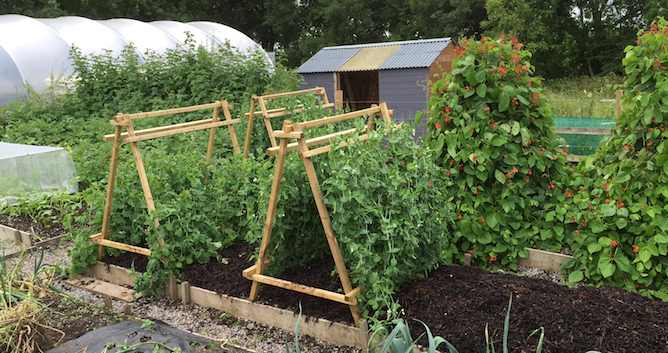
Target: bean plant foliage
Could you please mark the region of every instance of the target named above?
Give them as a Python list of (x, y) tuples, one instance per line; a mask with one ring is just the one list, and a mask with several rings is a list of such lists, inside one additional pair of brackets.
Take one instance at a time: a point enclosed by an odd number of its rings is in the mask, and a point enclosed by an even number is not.
[(483, 36), (479, 41), (466, 39), (461, 42), (450, 73), (433, 84), (426, 141), (435, 151), (436, 162), (452, 180), (452, 186), (448, 188), (456, 214), (455, 237), (460, 251), (471, 251), (478, 263), (515, 267), (519, 257), (527, 257), (525, 247), (531, 246), (559, 250), (565, 236), (564, 227), (555, 221), (564, 217), (566, 210), (559, 201), (570, 196), (561, 189), (565, 159), (558, 145), (549, 109), (544, 100), (541, 78), (532, 76), (531, 54), (514, 38), (491, 39)]
[(623, 113), (611, 137), (602, 144), (594, 156), (581, 164), (573, 183), (578, 191), (572, 205), (578, 215), (574, 238), (578, 240), (574, 248), (575, 260), (568, 265), (570, 282), (577, 283), (585, 279), (594, 283), (621, 286), (627, 289), (668, 300), (668, 210), (665, 206), (668, 196), (668, 23), (661, 17), (647, 30), (640, 33), (636, 45), (627, 47), (623, 62), (626, 78), (624, 84)]

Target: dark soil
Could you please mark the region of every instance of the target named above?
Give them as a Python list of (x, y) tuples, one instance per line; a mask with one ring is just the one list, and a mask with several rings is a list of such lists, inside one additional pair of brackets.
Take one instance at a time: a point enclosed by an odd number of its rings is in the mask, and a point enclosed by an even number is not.
[(64, 333), (64, 336), (58, 332), (46, 329), (43, 331), (47, 338), (46, 342), (42, 342), (40, 347), (45, 350), (53, 347), (61, 343), (78, 337), (92, 330), (112, 324), (123, 320), (123, 316), (115, 313), (103, 307), (94, 305), (75, 299), (54, 294), (43, 299), (46, 309), (47, 317), (45, 321), (47, 325)]
[(29, 216), (24, 215), (16, 216), (12, 216), (0, 214), (0, 223), (7, 226), (26, 232), (35, 234), (40, 238), (35, 241), (47, 240), (61, 235), (65, 233), (63, 225), (58, 223), (51, 224), (48, 227), (32, 220)]
[(138, 272), (145, 272), (147, 267), (148, 261), (149, 258), (143, 255), (138, 254), (124, 251), (119, 254), (120, 255), (112, 256), (106, 255), (101, 261), (105, 263), (119, 266), (124, 267), (129, 269), (133, 269)]
[[(255, 263), (249, 259), (257, 249), (244, 243), (236, 243), (223, 250), (219, 255), (218, 259), (212, 259), (209, 263), (193, 265), (185, 269), (183, 273), (183, 279), (188, 281), (194, 286), (237, 297), (246, 298), (250, 292), (251, 282), (242, 276), (242, 271)], [(347, 323), (352, 323), (352, 318), (348, 306), (334, 302), (267, 285), (262, 285), (258, 297), (259, 302), (298, 312), (300, 303), (303, 315)], [(317, 262), (305, 267), (284, 272), (280, 278), (315, 287), (336, 291), (341, 287), (337, 276), (332, 276), (333, 262), (331, 260)]]
[[(510, 323), (509, 343), (511, 352), (536, 352), (537, 337), (527, 338), (531, 332), (540, 327), (545, 327), (544, 353), (582, 353), (592, 350), (609, 353), (668, 352), (668, 303), (653, 301), (620, 289), (581, 287), (573, 289), (548, 281), (497, 273), (490, 273), (474, 267), (447, 266), (434, 271), (428, 278), (407, 285), (398, 293), (398, 298), (407, 318), (422, 320), (429, 326), (433, 334), (441, 336), (449, 341), (461, 352), (484, 352), (484, 334), (485, 324), (489, 324), (489, 331), (494, 340), (497, 351), (501, 351), (504, 318), (510, 294), (513, 298)], [(424, 331), (421, 324), (410, 321), (415, 336)]]

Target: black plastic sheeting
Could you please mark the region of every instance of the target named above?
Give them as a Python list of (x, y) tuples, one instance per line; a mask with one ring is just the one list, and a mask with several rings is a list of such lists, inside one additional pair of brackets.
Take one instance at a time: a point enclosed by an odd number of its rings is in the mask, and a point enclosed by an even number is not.
[(67, 342), (46, 352), (49, 353), (140, 353), (166, 352), (193, 353), (233, 353), (220, 347), (220, 344), (172, 327), (159, 321), (124, 321), (119, 323), (91, 331), (76, 339)]

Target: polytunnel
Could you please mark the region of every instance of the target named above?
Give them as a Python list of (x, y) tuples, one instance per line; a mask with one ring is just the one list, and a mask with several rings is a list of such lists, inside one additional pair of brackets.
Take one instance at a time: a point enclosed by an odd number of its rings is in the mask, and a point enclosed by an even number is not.
[(261, 50), (270, 66), (271, 64), (269, 57), (256, 42), (236, 29), (217, 23), (200, 21), (187, 23), (168, 21), (143, 22), (130, 19), (93, 20), (81, 17), (69, 16), (46, 19), (35, 19), (20, 15), (0, 15), (0, 106), (26, 96), (29, 89), (39, 92), (45, 91), (53, 79), (64, 78), (72, 74), (72, 62), (69, 54), (72, 46), (76, 46), (84, 55), (101, 54), (108, 50), (114, 55), (120, 54), (125, 46), (132, 42), (141, 58), (148, 50), (159, 54), (175, 48), (184, 43), (189, 32), (196, 44), (210, 50), (228, 44), (245, 54)]

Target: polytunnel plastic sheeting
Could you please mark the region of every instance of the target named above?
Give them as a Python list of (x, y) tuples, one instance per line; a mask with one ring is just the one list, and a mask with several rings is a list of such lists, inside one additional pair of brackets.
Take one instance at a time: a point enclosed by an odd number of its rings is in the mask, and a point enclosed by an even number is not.
[(198, 21), (196, 22), (189, 22), (188, 24), (198, 28), (217, 38), (220, 43), (230, 42), (228, 43), (243, 53), (248, 53), (260, 50), (264, 55), (268, 63), (272, 63), (267, 53), (263, 50), (261, 46), (243, 33), (233, 28), (218, 23), (202, 21)]
[(63, 40), (58, 35), (52, 28), (34, 19), (19, 15), (5, 15), (0, 17), (0, 45), (11, 57), (26, 83), (34, 90), (40, 92), (45, 90), (50, 84), (52, 79), (58, 79), (70, 75), (72, 71), (69, 56), (69, 45)]
[(89, 55), (94, 54), (98, 55), (109, 51), (113, 56), (118, 56), (127, 44), (121, 35), (116, 31), (95, 21), (86, 18), (73, 16), (67, 16), (58, 18), (44, 19), (38, 19), (38, 20), (54, 29), (58, 34), (68, 45), (77, 47), (85, 55)]
[(12, 101), (23, 97), (26, 95), (26, 91), (21, 74), (9, 54), (0, 46), (0, 105), (6, 104)]
[(76, 184), (74, 163), (65, 149), (58, 147), (38, 146), (6, 143), (0, 142), (0, 197), (15, 196), (20, 196), (30, 193), (62, 191), (76, 192)]
[(184, 44), (189, 34), (192, 35), (192, 38), (197, 45), (209, 49), (215, 48), (217, 46), (221, 45), (217, 38), (198, 28), (184, 23), (173, 21), (156, 21), (148, 23), (162, 30), (177, 40), (178, 45)]
[(97, 22), (114, 30), (120, 34), (127, 43), (131, 43), (136, 47), (137, 51), (142, 57), (148, 52), (153, 52), (161, 54), (170, 49), (176, 48), (177, 40), (167, 33), (156, 27), (146, 23), (130, 19), (111, 19)]

